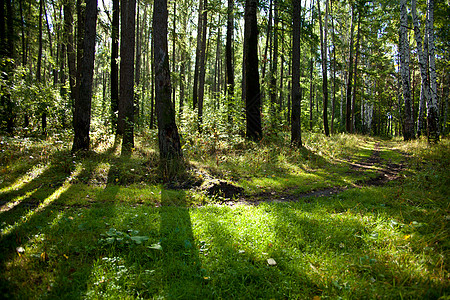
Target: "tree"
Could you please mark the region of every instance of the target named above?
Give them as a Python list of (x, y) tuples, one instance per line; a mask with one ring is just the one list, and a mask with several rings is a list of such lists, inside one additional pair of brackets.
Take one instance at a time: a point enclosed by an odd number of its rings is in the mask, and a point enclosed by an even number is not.
[(352, 12), (351, 26), (350, 35), (350, 39), (348, 67), (347, 85), (346, 98), (346, 117), (345, 121), (346, 125), (346, 131), (348, 132), (352, 132), (352, 117), (351, 113), (352, 109), (352, 104), (351, 100), (352, 90), (353, 67), (353, 44), (354, 28), (355, 12), (355, 8), (353, 4), (351, 8)]
[(198, 87), (198, 131), (200, 132), (202, 131), (203, 115), (204, 95), (205, 81), (205, 74), (206, 66), (205, 62), (206, 58), (206, 50), (207, 28), (207, 0), (202, 0), (204, 1), (203, 6), (201, 28), (201, 44), (200, 53)]
[(429, 142), (439, 142), (438, 116), (437, 95), (436, 65), (435, 62), (435, 50), (434, 25), (434, 0), (428, 0), (427, 3), (427, 26), (426, 26), (428, 37), (429, 65), (430, 83), (430, 97), (427, 104), (427, 134)]
[(246, 110), (246, 138), (253, 140), (259, 140), (262, 136), (261, 113), (261, 94), (259, 78), (258, 63), (258, 29), (256, 12), (257, 14), (257, 0), (246, 0), (245, 5), (244, 47), (243, 53), (244, 67), (244, 95)]
[(234, 21), (234, 0), (228, 0), (227, 17), (227, 24), (226, 43), (226, 47), (225, 51), (226, 57), (226, 80), (228, 99), (227, 103), (228, 107), (228, 121), (230, 125), (232, 121), (231, 106), (232, 100), (234, 96), (234, 79), (233, 56), (233, 43)]
[(203, 11), (206, 11), (204, 6), (207, 0), (199, 0), (198, 20), (197, 33), (197, 43), (195, 61), (194, 77), (193, 90), (193, 109), (197, 109), (198, 99), (198, 85), (201, 61), (201, 55), (203, 30), (202, 30), (204, 23), (206, 20), (204, 17)]
[(111, 87), (111, 104), (112, 122), (113, 130), (116, 130), (116, 133), (122, 134), (118, 128), (117, 123), (118, 112), (119, 90), (119, 70), (118, 66), (119, 50), (119, 27), (120, 9), (119, 0), (112, 0), (112, 8), (111, 45), (110, 73)]
[(328, 0), (326, 0), (325, 21), (325, 27), (323, 31), (322, 18), (320, 8), (320, 1), (318, 1), (318, 6), (320, 29), (320, 38), (321, 50), (322, 66), (322, 70), (323, 86), (322, 84), (323, 92), (323, 113), (324, 131), (326, 136), (329, 136), (328, 117), (328, 81), (327, 74), (328, 76), (327, 63), (327, 37), (328, 25), (327, 27), (328, 19)]
[(413, 20), (414, 30), (414, 34), (416, 42), (417, 48), (417, 52), (421, 77), (421, 89), (419, 107), (418, 127), (417, 133), (419, 137), (422, 129), (421, 123), (422, 117), (423, 103), (427, 103), (430, 96), (429, 94), (430, 90), (428, 78), (427, 65), (427, 58), (424, 54), (422, 48), (423, 47), (422, 40), (422, 36), (420, 31), (419, 22), (417, 15), (416, 4), (417, 0), (411, 0), (411, 9)]
[(274, 125), (275, 120), (278, 118), (277, 113), (278, 108), (277, 101), (277, 89), (276, 85), (277, 81), (278, 54), (278, 20), (279, 22), (278, 13), (279, 5), (277, 0), (274, 0), (273, 6), (274, 12), (274, 18), (273, 39), (273, 43), (271, 59), (272, 59), (271, 66), (269, 88), (270, 101), (270, 105), (271, 123)]
[(293, 0), (293, 30), (292, 37), (293, 41), (292, 56), (292, 102), (291, 125), (291, 144), (296, 147), (302, 147), (301, 130), (301, 124), (300, 120), (301, 114), (300, 91), (300, 17), (301, 5), (300, 0)]
[(72, 153), (81, 150), (88, 150), (90, 141), (89, 136), (91, 113), (92, 89), (94, 66), (96, 28), (97, 14), (97, 0), (86, 0), (86, 11), (84, 21), (84, 37), (83, 41), (84, 47), (83, 56), (81, 61), (80, 70), (81, 77), (80, 78), (79, 95), (75, 100), (74, 127), (74, 138), (72, 148)]
[(168, 19), (167, 0), (154, 0), (153, 23), (153, 39), (154, 51), (155, 83), (156, 105), (158, 124), (158, 132), (160, 156), (160, 167), (165, 170), (174, 164), (179, 164), (182, 157), (180, 139), (175, 121), (175, 111), (171, 103), (171, 86), (169, 62), (167, 37), (168, 31)]
[(119, 123), (122, 127), (123, 138), (122, 147), (122, 153), (129, 153), (134, 146), (134, 61), (135, 39), (135, 32), (136, 0), (121, 0), (121, 36), (120, 51), (121, 55), (120, 64), (120, 83), (119, 106)]
[(400, 64), (400, 68), (402, 83), (402, 87), (404, 102), (404, 122), (403, 135), (405, 142), (414, 138), (414, 132), (413, 121), (411, 111), (411, 99), (410, 76), (410, 71), (409, 67), (410, 59), (410, 54), (408, 36), (407, 30), (408, 26), (407, 14), (406, 5), (406, 0), (400, 0), (400, 25), (399, 44)]
[(77, 94), (76, 89), (76, 79), (77, 75), (76, 66), (76, 53), (74, 48), (73, 27), (73, 7), (74, 3), (73, 0), (68, 0), (64, 2), (64, 32), (67, 50), (67, 61), (69, 77), (70, 95), (70, 99), (72, 111), (74, 115), (75, 107), (75, 99)]

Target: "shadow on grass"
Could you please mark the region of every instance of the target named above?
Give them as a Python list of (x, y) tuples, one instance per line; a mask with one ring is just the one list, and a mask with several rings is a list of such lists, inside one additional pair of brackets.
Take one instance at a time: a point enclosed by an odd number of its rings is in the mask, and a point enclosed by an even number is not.
[[(85, 267), (80, 271), (73, 267), (68, 258), (78, 266), (86, 266), (86, 260), (93, 262), (95, 246), (92, 239), (90, 224), (76, 219), (73, 214), (77, 208), (73, 209), (66, 205), (63, 199), (66, 193), (81, 196), (77, 186), (72, 184), (81, 178), (88, 178), (92, 176), (97, 163), (90, 163), (86, 168), (86, 160), (74, 158), (67, 152), (59, 152), (52, 157), (49, 163), (49, 167), (39, 174), (22, 183), (16, 188), (4, 189), (2, 196), (5, 201), (2, 205), (2, 211), (0, 215), (1, 233), (0, 240), (0, 291), (4, 298), (30, 298), (38, 294), (46, 297), (70, 295), (81, 298), (83, 291), (79, 288), (85, 286), (81, 281), (88, 276), (89, 271)], [(74, 231), (86, 231), (85, 239), (72, 241), (77, 236)], [(84, 219), (83, 212), (79, 212), (77, 216)], [(22, 284), (27, 284), (27, 289), (22, 289)], [(111, 209), (108, 218), (114, 214)], [(90, 212), (85, 206), (84, 211)], [(67, 263), (64, 263), (66, 257)]]
[(172, 191), (163, 189), (161, 192), (161, 206), (159, 210), (161, 218), (160, 231), (160, 238), (163, 251), (163, 296), (172, 299), (201, 299), (208, 295), (205, 290), (205, 286), (207, 285), (206, 272), (202, 267), (197, 246), (194, 239), (189, 209), (186, 204), (186, 196), (184, 192), (181, 195)]

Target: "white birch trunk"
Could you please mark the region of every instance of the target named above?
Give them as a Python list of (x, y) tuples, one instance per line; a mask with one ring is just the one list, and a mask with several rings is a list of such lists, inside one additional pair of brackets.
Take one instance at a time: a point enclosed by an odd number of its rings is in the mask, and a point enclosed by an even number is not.
[(427, 0), (427, 26), (428, 42), (429, 62), (430, 84), (430, 97), (427, 103), (427, 130), (428, 140), (435, 142), (439, 141), (438, 118), (437, 93), (437, 86), (436, 73), (435, 58), (434, 27), (433, 29), (434, 19), (434, 0)]
[(400, 65), (400, 70), (401, 74), (403, 95), (405, 107), (404, 108), (404, 114), (405, 118), (404, 122), (403, 135), (405, 141), (410, 140), (414, 137), (414, 133), (413, 122), (411, 114), (411, 99), (410, 76), (410, 70), (409, 66), (410, 62), (410, 54), (408, 36), (407, 30), (408, 26), (407, 14), (406, 5), (406, 0), (400, 0), (400, 28), (399, 43)]
[(427, 58), (428, 50), (424, 55), (422, 40), (422, 35), (421, 35), (419, 22), (416, 11), (416, 0), (411, 0), (411, 8), (413, 20), (414, 28), (414, 33), (417, 46), (417, 51), (420, 70), (421, 78), (421, 88), (419, 106), (418, 120), (417, 129), (417, 133), (420, 137), (423, 127), (423, 113), (424, 103), (428, 103), (430, 96), (430, 88), (427, 75)]

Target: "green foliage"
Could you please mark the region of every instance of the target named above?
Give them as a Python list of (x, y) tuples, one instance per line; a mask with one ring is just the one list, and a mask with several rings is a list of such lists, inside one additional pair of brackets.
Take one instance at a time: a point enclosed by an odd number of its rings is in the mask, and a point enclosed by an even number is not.
[[(356, 135), (337, 135), (328, 139), (319, 134), (305, 135), (306, 150), (292, 150), (288, 144), (288, 134), (271, 135), (257, 144), (237, 137), (218, 138), (214, 148), (211, 140), (197, 140), (190, 136), (193, 144), (184, 150), (191, 163), (191, 171), (196, 177), (219, 176), (246, 187), (246, 201), (264, 201), (258, 205), (247, 205), (230, 202), (222, 206), (196, 189), (168, 190), (157, 183), (156, 164), (154, 133), (139, 136), (130, 159), (119, 164), (119, 146), (100, 133), (96, 149), (82, 157), (71, 156), (67, 149), (67, 136), (50, 136), (46, 141), (2, 137), (0, 157), (0, 206), (0, 290), (7, 298), (85, 298), (89, 299), (190, 298), (339, 298), (440, 298), (449, 294), (447, 257), (450, 251), (448, 224), (448, 174), (449, 140), (443, 139), (440, 145), (429, 146), (425, 139), (404, 144), (394, 140), (385, 141)], [(300, 196), (323, 187), (349, 185), (372, 174), (353, 171), (345, 164), (366, 161), (376, 147), (380, 150), (379, 168), (386, 164), (406, 164), (401, 179), (383, 186), (352, 188), (330, 196), (306, 197)], [(131, 180), (127, 173), (132, 167), (138, 175)], [(292, 200), (279, 204), (280, 194)], [(260, 194), (252, 193), (250, 189), (257, 188)], [(130, 179), (116, 181), (117, 176)]]

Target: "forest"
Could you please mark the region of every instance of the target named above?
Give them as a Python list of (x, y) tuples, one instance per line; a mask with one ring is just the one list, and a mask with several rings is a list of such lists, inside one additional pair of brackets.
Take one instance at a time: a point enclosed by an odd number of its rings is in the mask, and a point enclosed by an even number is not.
[(450, 78), (450, 3), (445, 0), (244, 0), (37, 0), (0, 0), (0, 298), (11, 299), (329, 299), (448, 299), (450, 295), (450, 147), (448, 114)]

